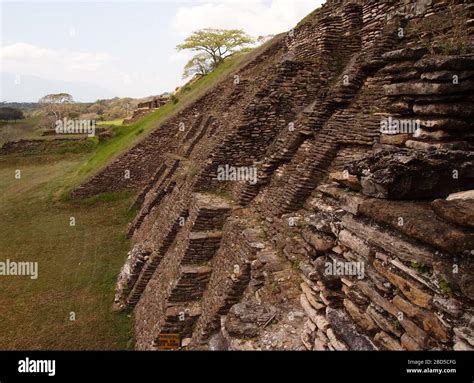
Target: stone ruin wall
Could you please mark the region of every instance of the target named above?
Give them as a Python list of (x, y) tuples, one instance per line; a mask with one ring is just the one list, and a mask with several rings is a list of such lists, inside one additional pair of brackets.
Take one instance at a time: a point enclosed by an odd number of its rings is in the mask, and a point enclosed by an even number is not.
[[(233, 76), (218, 84), (214, 88), (191, 105), (186, 107), (175, 115), (165, 121), (137, 144), (125, 153), (114, 159), (103, 169), (89, 180), (72, 192), (73, 197), (87, 197), (100, 193), (124, 190), (140, 190), (146, 187), (149, 182), (155, 178), (160, 165), (164, 163), (170, 167), (173, 163), (173, 155), (191, 155), (185, 151), (193, 151), (195, 145), (202, 139), (204, 152), (194, 151), (193, 155), (206, 154), (216, 142), (222, 141), (224, 136), (233, 130), (240, 120), (240, 112), (258, 90), (244, 81), (235, 86)], [(241, 68), (239, 74), (240, 78), (253, 77), (255, 72), (259, 75), (258, 82), (264, 86), (268, 78), (272, 78), (270, 71), (266, 66), (266, 59), (281, 56), (280, 47), (281, 43), (276, 39), (251, 62)], [(211, 120), (209, 124), (201, 125), (200, 121), (205, 117)]]
[(133, 112), (131, 117), (124, 119), (123, 124), (128, 125), (132, 124), (138, 121), (144, 117), (152, 113), (157, 109), (158, 109), (170, 101), (170, 97), (166, 96), (159, 96), (161, 97), (156, 97), (148, 101), (138, 103), (137, 108)]
[[(140, 188), (136, 203), (139, 213), (128, 229), (134, 245), (119, 278), (115, 307), (134, 309), (137, 349), (158, 349), (160, 334), (180, 334), (183, 349), (248, 349), (370, 350), (473, 349), (473, 285), (474, 213), (471, 190), (474, 186), (472, 143), (472, 103), (474, 85), (473, 6), (461, 1), (417, 1), (329, 2), (287, 36), (281, 37), (248, 65), (221, 84), (208, 95), (157, 130), (76, 192), (80, 196), (112, 189)], [(432, 17), (449, 14), (463, 21), (466, 44), (462, 51), (441, 52), (444, 41), (429, 29), (421, 34), (413, 26), (430, 26)], [(259, 172), (257, 184), (216, 181), (218, 165), (255, 166)], [(389, 117), (420, 121), (417, 134), (380, 134), (380, 120)], [(327, 274), (327, 264), (349, 264), (363, 267), (362, 274)], [(121, 173), (126, 167), (134, 169), (134, 181), (120, 181)], [(192, 127), (179, 137), (174, 128), (182, 122)]]

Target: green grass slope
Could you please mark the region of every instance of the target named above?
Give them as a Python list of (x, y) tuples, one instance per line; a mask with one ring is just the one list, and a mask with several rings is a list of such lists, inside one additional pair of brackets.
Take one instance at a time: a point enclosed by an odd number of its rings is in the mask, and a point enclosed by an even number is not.
[[(116, 276), (126, 257), (129, 244), (122, 233), (130, 218), (126, 211), (130, 203), (130, 195), (120, 195), (96, 200), (70, 201), (54, 201), (51, 197), (54, 192), (84, 159), (80, 156), (69, 156), (60, 160), (57, 156), (1, 159), (0, 168), (0, 260), (38, 262), (38, 279), (33, 280), (25, 276), (0, 276), (0, 349), (71, 349), (75, 350), (94, 349), (126, 349), (132, 347), (130, 319), (126, 313), (111, 312)], [(16, 169), (21, 170), (21, 180), (14, 177)], [(75, 217), (76, 225), (70, 226), (70, 218)], [(76, 320), (70, 320), (72, 312)]]

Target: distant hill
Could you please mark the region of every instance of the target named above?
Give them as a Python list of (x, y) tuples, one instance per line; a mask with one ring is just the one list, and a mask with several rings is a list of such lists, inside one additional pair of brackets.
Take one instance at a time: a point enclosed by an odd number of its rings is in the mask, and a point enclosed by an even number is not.
[(93, 84), (80, 82), (70, 82), (58, 80), (46, 79), (35, 76), (27, 75), (22, 75), (19, 84), (14, 73), (0, 73), (0, 101), (13, 102), (35, 102), (46, 94), (53, 93), (57, 93), (66, 91), (74, 96), (76, 100), (86, 102), (91, 101), (91, 94), (95, 99), (104, 98), (110, 99), (116, 96), (113, 91), (103, 88)]

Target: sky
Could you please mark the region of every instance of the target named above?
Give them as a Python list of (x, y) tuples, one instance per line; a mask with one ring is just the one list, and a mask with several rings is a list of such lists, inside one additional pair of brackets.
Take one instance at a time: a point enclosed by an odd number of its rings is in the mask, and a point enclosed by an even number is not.
[(323, 0), (198, 0), (178, 1), (164, 0), (130, 1), (119, 0), (89, 1), (85, 0), (39, 1), (27, 2), (0, 0), (0, 101), (15, 102), (34, 102), (47, 93), (70, 92), (76, 101), (89, 102), (102, 98), (121, 97), (139, 98), (171, 91), (183, 84), (182, 71), (193, 52), (179, 52), (175, 49), (192, 31), (207, 27), (228, 29), (235, 28), (242, 29), (253, 37), (270, 35), (290, 30), (305, 16), (323, 3)]

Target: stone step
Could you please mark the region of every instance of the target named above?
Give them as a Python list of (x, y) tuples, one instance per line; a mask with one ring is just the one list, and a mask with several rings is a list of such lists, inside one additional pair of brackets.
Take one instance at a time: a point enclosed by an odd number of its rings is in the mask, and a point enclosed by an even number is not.
[(197, 144), (199, 143), (206, 133), (208, 129), (212, 122), (213, 117), (209, 116), (207, 118), (203, 119), (202, 123), (200, 125), (199, 131), (198, 133), (190, 144), (185, 153), (185, 157), (189, 157)]
[(201, 126), (204, 119), (204, 117), (203, 115), (199, 115), (192, 126), (191, 127), (185, 135), (183, 139), (184, 142), (188, 141), (194, 137), (199, 127)]
[[(134, 307), (138, 302), (142, 294), (164, 256), (175, 239), (180, 228), (180, 218), (174, 224), (164, 239), (158, 252), (157, 255), (153, 256), (144, 266), (137, 281), (130, 292), (126, 302), (129, 307)], [(188, 213), (185, 211), (181, 213), (180, 217), (187, 217)]]
[(176, 284), (167, 300), (167, 305), (173, 305), (176, 303), (180, 303), (198, 300), (201, 298), (206, 288), (211, 276), (212, 268), (207, 266), (180, 266), (180, 275)]
[(182, 339), (191, 337), (194, 326), (201, 313), (201, 307), (197, 304), (184, 304), (167, 308), (162, 322), (160, 334), (177, 334)]
[(167, 168), (165, 164), (162, 164), (157, 171), (154, 176), (150, 181), (142, 190), (132, 205), (131, 208), (140, 208), (143, 204), (148, 193), (161, 179)]
[(182, 262), (183, 265), (194, 264), (198, 264), (210, 261), (218, 250), (222, 237), (222, 231), (213, 231), (211, 232), (191, 232), (188, 238), (189, 244), (185, 252)]
[(181, 161), (177, 160), (173, 164), (163, 176), (160, 182), (155, 187), (151, 187), (144, 198), (142, 208), (133, 222), (130, 226), (127, 235), (130, 237), (140, 228), (143, 222), (152, 209), (160, 203), (164, 197), (174, 189), (175, 183), (173, 182), (167, 184), (178, 167)]

